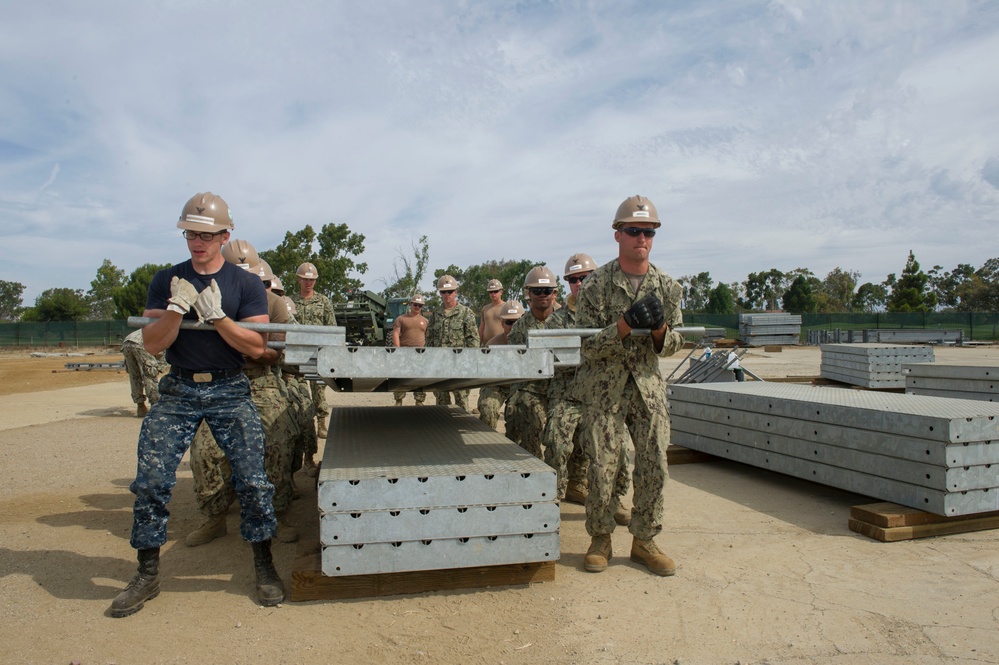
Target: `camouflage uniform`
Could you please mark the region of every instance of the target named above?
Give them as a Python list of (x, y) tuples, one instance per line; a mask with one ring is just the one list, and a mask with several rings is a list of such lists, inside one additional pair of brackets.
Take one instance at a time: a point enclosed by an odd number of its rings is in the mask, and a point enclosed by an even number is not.
[[(544, 459), (543, 438), (547, 416), (550, 379), (535, 380), (511, 385), (511, 393), (506, 412), (506, 436), (539, 459)], [(523, 316), (514, 323), (508, 337), (508, 345), (527, 345), (528, 330), (546, 328), (546, 322), (537, 319), (529, 309)]]
[[(318, 441), (315, 421), (316, 413), (310, 386), (293, 366), (282, 365), (281, 376), (284, 382), (290, 400), (291, 412), (296, 422), (298, 433), (295, 437), (292, 449), (292, 459), (291, 472), (294, 473), (302, 468), (303, 459), (306, 454), (310, 460), (318, 452)], [(297, 317), (289, 313), (287, 323), (298, 325)]]
[[(576, 368), (556, 368), (555, 375), (550, 383), (547, 419), (543, 437), (545, 449), (545, 462), (557, 471), (557, 491), (560, 500), (564, 498), (568, 484), (586, 488), (589, 464), (580, 441), (579, 423), (582, 416), (582, 405), (568, 395), (570, 383), (576, 378)], [(576, 328), (575, 299), (570, 295), (568, 304), (551, 315), (546, 321), (546, 328), (553, 329)], [(627, 446), (622, 446), (613, 495), (620, 498), (626, 495), (630, 487), (630, 468)]]
[[(449, 310), (430, 313), (426, 337), (426, 347), (479, 348), (479, 336), (474, 314), (471, 309), (464, 305), (458, 304)], [(469, 390), (460, 390), (456, 391), (434, 391), (435, 398), (437, 405), (448, 405), (452, 403), (452, 393), (455, 404), (467, 412), (470, 411), (468, 403)]]
[[(620, 465), (621, 452), (630, 431), (635, 450), (633, 517), (629, 529), (636, 539), (650, 540), (662, 530), (663, 492), (667, 475), (665, 453), (669, 440), (669, 422), (666, 399), (666, 384), (659, 370), (658, 358), (673, 354), (682, 347), (683, 337), (671, 329), (682, 325), (680, 284), (651, 264), (636, 294), (616, 259), (594, 271), (582, 285), (577, 298), (577, 325), (581, 328), (601, 328), (601, 333), (583, 340), (581, 364), (568, 395), (582, 403), (584, 411), (580, 425), (582, 439), (591, 463), (589, 474), (590, 485), (586, 505), (588, 533), (593, 537), (611, 533), (615, 526), (612, 500), (616, 472)], [(657, 355), (650, 337), (631, 336), (619, 339), (616, 322), (634, 303), (649, 294), (656, 294), (663, 303), (666, 322), (670, 328)]]
[(168, 367), (164, 360), (162, 352), (156, 356), (147, 353), (143, 345), (142, 330), (138, 329), (125, 337), (121, 347), (127, 372), (129, 377), (132, 401), (136, 404), (143, 404), (147, 398), (150, 404), (155, 404), (159, 399), (158, 383), (160, 374)]
[(511, 391), (510, 386), (488, 386), (480, 389), (477, 406), (479, 410), (479, 419), (490, 427), (495, 429), (498, 423), (499, 418), (508, 399)]
[[(303, 325), (337, 326), (333, 303), (325, 296), (315, 291), (313, 296), (306, 300), (299, 294), (294, 294), (290, 296), (296, 307), (296, 319)], [(311, 381), (312, 396), (317, 416), (323, 419), (328, 419), (330, 412), (330, 408), (325, 395), (326, 384), (321, 381)]]

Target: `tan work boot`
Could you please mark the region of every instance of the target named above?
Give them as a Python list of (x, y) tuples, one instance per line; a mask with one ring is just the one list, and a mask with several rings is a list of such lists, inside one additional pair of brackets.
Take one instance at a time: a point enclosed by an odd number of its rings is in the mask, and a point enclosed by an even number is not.
[(328, 436), (328, 430), (326, 420), (326, 418), (322, 416), (317, 416), (317, 436), (324, 439)]
[(623, 526), (629, 526), (632, 518), (632, 511), (624, 505), (623, 497), (614, 497), (613, 501), (614, 509), (613, 517), (616, 524)]
[(642, 540), (634, 538), (630, 557), (633, 562), (644, 564), (652, 573), (662, 576), (671, 576), (675, 574), (676, 566), (673, 560), (662, 552), (654, 540)]
[(137, 403), (136, 410), (136, 416), (141, 418), (146, 416), (148, 412), (148, 408), (145, 402)]
[(318, 472), (318, 468), (312, 456), (313, 455), (305, 455), (303, 463), (303, 469), (309, 477), (316, 477)]
[(275, 538), (282, 543), (291, 543), (295, 542), (300, 538), (296, 528), (288, 522), (286, 516), (283, 514), (277, 516), (277, 529), (275, 534)]
[(577, 483), (570, 483), (567, 487), (565, 495), (565, 501), (581, 505), (585, 505), (588, 493), (588, 489), (584, 486)]
[(589, 548), (584, 558), (584, 567), (587, 572), (601, 572), (605, 570), (612, 555), (612, 546), (610, 533), (592, 537)]
[(226, 514), (221, 514), (208, 517), (204, 523), (196, 530), (190, 533), (185, 539), (185, 544), (190, 547), (194, 547), (206, 544), (219, 537), (226, 535), (227, 531)]

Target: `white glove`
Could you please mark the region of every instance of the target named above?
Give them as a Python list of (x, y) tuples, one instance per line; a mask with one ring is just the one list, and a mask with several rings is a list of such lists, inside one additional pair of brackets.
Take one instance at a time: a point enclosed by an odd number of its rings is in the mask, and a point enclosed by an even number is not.
[(174, 276), (170, 283), (171, 296), (168, 300), (167, 310), (179, 313), (183, 315), (187, 314), (195, 303), (198, 297), (198, 293), (195, 287), (191, 283), (184, 279)]
[(198, 295), (194, 306), (198, 314), (200, 321), (204, 323), (210, 323), (227, 317), (222, 308), (222, 294), (214, 278), (208, 286)]

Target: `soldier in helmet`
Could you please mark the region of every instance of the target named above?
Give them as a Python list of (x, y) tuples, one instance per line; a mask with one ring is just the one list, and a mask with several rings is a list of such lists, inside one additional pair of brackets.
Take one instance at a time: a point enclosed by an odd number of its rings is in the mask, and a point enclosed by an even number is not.
[[(495, 429), (505, 404), (509, 398), (511, 387), (508, 385), (482, 387), (479, 392), (478, 407), (480, 420)], [(525, 310), (520, 302), (516, 300), (512, 300), (503, 304), (500, 315), (503, 331), (489, 339), (485, 346), (507, 345), (509, 333), (514, 323), (523, 316)]]
[[(442, 301), (442, 311), (432, 313), (429, 319), (426, 338), (426, 347), (434, 347), (478, 348), (479, 344), (478, 332), (473, 311), (466, 306), (458, 303), (457, 298), (458, 283), (452, 275), (444, 275), (438, 280), (437, 289)], [(459, 390), (455, 391), (434, 391), (436, 405), (451, 405), (453, 396), (455, 404), (467, 412), (470, 411), (468, 403), (469, 390)]]
[[(602, 332), (582, 340), (581, 363), (570, 389), (571, 396), (583, 404), (582, 438), (590, 459), (589, 490), (586, 502), (586, 528), (592, 540), (584, 559), (584, 568), (591, 573), (605, 570), (612, 555), (611, 534), (615, 527), (613, 500), (615, 478), (620, 464), (621, 450), (630, 435), (635, 449), (634, 508), (629, 529), (633, 536), (631, 560), (646, 566), (654, 574), (667, 576), (675, 574), (675, 563), (659, 547), (653, 538), (661, 532), (667, 449), (670, 431), (666, 400), (666, 384), (659, 370), (659, 358), (671, 355), (682, 347), (684, 340), (674, 329), (682, 325), (680, 306), (681, 285), (649, 261), (654, 237), (661, 224), (653, 203), (643, 196), (633, 196), (620, 203), (612, 224), (619, 257), (595, 270), (585, 281), (576, 298), (577, 324), (582, 328), (599, 328)], [(634, 329), (651, 330), (650, 335), (631, 335)]]
[[(167, 541), (168, 502), (176, 481), (176, 471), (201, 421), (206, 421), (229, 460), (241, 506), (241, 535), (252, 544), (258, 599), (269, 607), (283, 602), (286, 590), (272, 562), (270, 542), (277, 526), (272, 503), (274, 489), (264, 470), (264, 437), (260, 419), (250, 397), (249, 381), (243, 371), (245, 358), (272, 358), (277, 352), (267, 347), (265, 336), (237, 325), (236, 321), (268, 323), (267, 294), (259, 278), (225, 261), (220, 252), (233, 226), (230, 209), (222, 198), (209, 192), (196, 194), (184, 206), (178, 224), (186, 240), (191, 259), (157, 272), (151, 281), (144, 316), (158, 319), (142, 330), (145, 349), (154, 355), (164, 350), (172, 371), (160, 381), (161, 397), (144, 419), (139, 433), (136, 477), (130, 488), (135, 496), (130, 544), (137, 550), (138, 570), (124, 591), (115, 598), (107, 612), (114, 618), (132, 615), (160, 593), (159, 566), (160, 547)], [(208, 331), (185, 330), (180, 328), (182, 320), (199, 320), (213, 328)]]
[[(392, 335), (392, 346), (397, 347), (426, 347), (426, 334), (429, 321), (422, 314), (422, 309), (425, 304), (425, 298), (420, 294), (414, 294), (409, 301), (409, 311), (394, 320)], [(424, 404), (426, 397), (425, 391), (418, 390), (414, 391), (415, 404), (420, 407)], [(396, 406), (402, 406), (406, 391), (393, 391)]]
[[(513, 384), (506, 411), (506, 436), (540, 459), (543, 459), (543, 435), (546, 421), (550, 380), (544, 379)], [(528, 294), (528, 305), (526, 313), (513, 325), (508, 337), (508, 343), (514, 345), (527, 345), (528, 330), (545, 328), (547, 319), (554, 313), (555, 293), (557, 289), (557, 278), (546, 266), (540, 265), (531, 269), (525, 278), (524, 287)]]
[[(579, 440), (578, 426), (582, 415), (582, 404), (568, 395), (569, 384), (576, 378), (575, 368), (557, 368), (550, 385), (546, 423), (543, 439), (546, 463), (557, 471), (557, 490), (559, 499), (585, 506), (588, 485), (587, 474), (589, 465)], [(569, 285), (570, 293), (566, 301), (566, 306), (553, 313), (546, 321), (546, 329), (576, 329), (576, 299), (583, 282), (597, 267), (592, 258), (583, 252), (572, 255), (566, 263), (563, 276)], [(617, 524), (627, 526), (631, 518), (630, 510), (624, 505), (624, 497), (630, 488), (630, 474), (627, 447), (622, 445), (620, 465), (615, 484), (614, 493), (615, 508), (614, 519)]]
[[(298, 267), (296, 274), (300, 292), (291, 296), (296, 306), (296, 316), (301, 324), (308, 325), (337, 326), (333, 303), (324, 295), (315, 291), (315, 284), (320, 275), (314, 263), (305, 262)], [(325, 396), (326, 384), (320, 381), (312, 382), (312, 392), (318, 425), (318, 436), (324, 439), (328, 435), (327, 422), (330, 412), (330, 408)], [(316, 466), (313, 457), (316, 451), (306, 451), (304, 462), (306, 471), (313, 477), (316, 473)]]
[(500, 316), (504, 303), (502, 298), (503, 292), (503, 284), (497, 279), (490, 279), (487, 283), (487, 290), (490, 300), (489, 304), (483, 307), (480, 314), (479, 334), (480, 346), (484, 346), (494, 336), (503, 332), (503, 327)]

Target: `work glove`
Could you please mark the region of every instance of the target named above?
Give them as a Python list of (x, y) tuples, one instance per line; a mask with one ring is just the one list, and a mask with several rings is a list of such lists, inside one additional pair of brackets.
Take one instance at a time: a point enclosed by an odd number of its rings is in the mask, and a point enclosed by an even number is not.
[(623, 317), (628, 326), (634, 329), (650, 329), (655, 330), (661, 327), (665, 321), (665, 318), (662, 303), (656, 295), (650, 294), (637, 302), (629, 309), (624, 313)]
[(198, 293), (195, 287), (185, 279), (174, 276), (171, 281), (170, 286), (171, 296), (168, 300), (167, 310), (179, 313), (183, 315), (187, 314), (195, 303), (198, 297)]
[(208, 286), (198, 295), (194, 306), (201, 322), (206, 323), (210, 323), (224, 318), (227, 316), (222, 308), (222, 294), (214, 278)]

